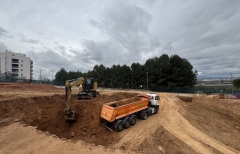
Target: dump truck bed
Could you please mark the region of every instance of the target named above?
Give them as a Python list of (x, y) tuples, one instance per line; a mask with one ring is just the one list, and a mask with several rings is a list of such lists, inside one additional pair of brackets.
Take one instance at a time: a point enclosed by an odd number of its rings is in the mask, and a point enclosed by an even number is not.
[(116, 101), (104, 104), (102, 108), (101, 115), (102, 118), (110, 122), (112, 122), (116, 120), (126, 116), (142, 110), (148, 107), (148, 103), (149, 99), (145, 97), (139, 97), (141, 96), (137, 97), (140, 98), (139, 101), (137, 101), (130, 103), (126, 103), (131, 99), (137, 98), (135, 97), (131, 98), (122, 100), (120, 101)]

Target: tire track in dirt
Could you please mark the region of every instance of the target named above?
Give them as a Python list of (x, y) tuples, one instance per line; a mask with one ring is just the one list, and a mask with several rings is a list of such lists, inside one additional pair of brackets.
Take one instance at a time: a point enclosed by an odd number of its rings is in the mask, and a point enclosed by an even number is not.
[(123, 130), (122, 132), (119, 132), (119, 136), (121, 136), (121, 139), (113, 146), (116, 148), (134, 150), (132, 151), (137, 151), (140, 145), (149, 134), (153, 134), (159, 127), (159, 122), (157, 116), (157, 115), (161, 115), (159, 114), (158, 114), (147, 118), (147, 120), (143, 120), (137, 119), (137, 123), (135, 126), (131, 127), (127, 130)]
[[(225, 145), (218, 141), (208, 136), (190, 124), (181, 114), (179, 110), (181, 106), (181, 105), (174, 103), (174, 99), (178, 99), (173, 96), (172, 97), (174, 98), (171, 98), (167, 96), (161, 95), (161, 99), (162, 99), (161, 103), (162, 111), (160, 119), (161, 119), (160, 122), (165, 129), (166, 129), (178, 138), (191, 147), (198, 153), (213, 153), (211, 149), (211, 147), (219, 151), (220, 152), (228, 154), (235, 154), (240, 153), (240, 152), (230, 147)], [(182, 107), (181, 110), (183, 110)]]
[[(174, 111), (175, 110), (179, 110), (184, 113), (184, 109), (180, 107), (182, 106), (170, 106), (169, 105), (167, 102), (168, 101), (162, 100), (162, 99), (166, 99), (165, 97), (161, 98), (161, 100), (160, 110), (158, 114), (155, 114), (148, 117), (147, 120), (145, 120), (137, 119), (137, 124), (134, 126), (127, 129), (125, 129), (121, 132), (119, 132), (119, 136), (121, 137), (118, 142), (113, 146), (116, 148), (118, 148), (126, 150), (138, 151), (141, 146), (142, 143), (147, 139), (152, 140), (150, 139), (152, 138), (149, 139), (149, 136), (155, 136), (157, 130), (162, 126), (161, 122), (163, 114), (167, 113), (169, 109), (170, 108), (172, 107)], [(163, 145), (154, 145), (157, 147), (161, 147)], [(152, 142), (152, 144), (156, 144), (156, 142)], [(169, 106), (170, 107), (166, 107), (167, 106)], [(167, 139), (166, 142), (168, 142)], [(160, 149), (159, 153), (161, 151)]]

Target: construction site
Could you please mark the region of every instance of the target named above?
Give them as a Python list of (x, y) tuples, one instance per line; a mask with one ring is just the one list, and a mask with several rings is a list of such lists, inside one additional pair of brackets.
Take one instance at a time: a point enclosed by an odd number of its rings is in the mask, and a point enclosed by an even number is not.
[(119, 132), (115, 130), (112, 131), (103, 126), (101, 122), (101, 111), (104, 104), (129, 98), (131, 98), (143, 93), (143, 91), (136, 91), (98, 90), (100, 95), (90, 99), (82, 99), (78, 100), (74, 96), (78, 93), (78, 89), (72, 89), (71, 107), (76, 113), (77, 117), (75, 121), (68, 121), (64, 119), (65, 97), (65, 92), (64, 87), (56, 87), (52, 85), (40, 84), (8, 83), (0, 82), (0, 153), (4, 154), (15, 153), (21, 154), (30, 153), (78, 153), (107, 154), (113, 153), (118, 154), (125, 153), (132, 154), (136, 153), (153, 154), (185, 153), (190, 154), (194, 153), (211, 154), (217, 154), (221, 153), (228, 154), (236, 154), (240, 153), (240, 100), (235, 98), (222, 98), (215, 95), (200, 95), (172, 93), (155, 93), (160, 97), (158, 113), (150, 116), (145, 120), (138, 118), (135, 125), (123, 130)]

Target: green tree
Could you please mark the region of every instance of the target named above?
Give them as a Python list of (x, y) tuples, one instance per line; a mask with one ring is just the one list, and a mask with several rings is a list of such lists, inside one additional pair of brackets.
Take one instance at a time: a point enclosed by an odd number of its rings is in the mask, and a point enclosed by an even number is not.
[(196, 78), (197, 73), (196, 71), (192, 71), (193, 67), (186, 59), (182, 58), (177, 55), (174, 55), (170, 57), (169, 61), (170, 65), (169, 78), (168, 83), (168, 87), (177, 87), (175, 86), (182, 87), (191, 87), (196, 84), (197, 79)]
[(66, 70), (63, 68), (61, 68), (60, 71), (57, 72), (55, 76), (55, 80), (62, 82), (64, 82), (64, 84), (67, 79), (67, 74), (68, 74)]
[(235, 88), (236, 87), (238, 90), (240, 87), (240, 78), (233, 80), (233, 84)]
[(131, 80), (132, 78), (131, 82), (133, 83), (133, 88), (136, 87), (134, 88), (139, 88), (140, 85), (142, 85), (146, 84), (146, 70), (144, 66), (139, 64), (140, 63), (133, 63), (131, 66)]
[(168, 88), (175, 87), (191, 87), (196, 84), (197, 71), (193, 71), (193, 66), (189, 63), (187, 59), (182, 58), (177, 55), (172, 55), (170, 58), (166, 53), (158, 57), (151, 58), (146, 61), (144, 65), (142, 65), (139, 63), (132, 63), (130, 67), (126, 65), (120, 66), (122, 65), (114, 65), (111, 67), (106, 67), (102, 64), (93, 66), (93, 69), (83, 74), (81, 71), (74, 72), (74, 71), (67, 72), (63, 67), (56, 73), (55, 78), (58, 82), (59, 81), (65, 82), (66, 79), (75, 79), (81, 77), (93, 77), (96, 82), (100, 85), (107, 87), (111, 87), (115, 88), (122, 87), (122, 88), (126, 87), (139, 88), (141, 87), (146, 88), (147, 86), (147, 76), (148, 78), (148, 83), (149, 89), (153, 88), (157, 86), (168, 86)]

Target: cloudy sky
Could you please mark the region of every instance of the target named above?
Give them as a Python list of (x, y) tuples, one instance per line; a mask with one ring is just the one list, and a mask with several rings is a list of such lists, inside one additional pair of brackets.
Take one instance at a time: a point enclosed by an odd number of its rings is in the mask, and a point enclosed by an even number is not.
[(199, 73), (199, 77), (213, 76), (230, 77), (229, 73), (233, 73), (233, 76), (240, 76), (240, 0), (211, 0), (207, 1), (197, 0), (155, 0), (130, 0), (132, 1), (120, 0), (113, 1), (111, 0), (50, 0), (0, 0), (0, 52), (5, 52), (6, 49), (11, 51), (24, 53), (34, 61), (34, 78), (37, 79), (40, 73), (40, 69), (45, 70), (42, 73), (51, 79), (52, 75), (51, 69), (55, 74), (60, 68), (64, 68), (68, 71), (80, 71), (85, 72), (92, 69), (94, 65), (98, 65), (102, 64), (108, 67), (119, 64), (121, 65), (126, 64), (129, 66), (134, 62), (138, 62), (142, 64), (149, 58), (157, 57), (165, 53), (170, 56), (176, 54), (183, 58), (187, 59)]

